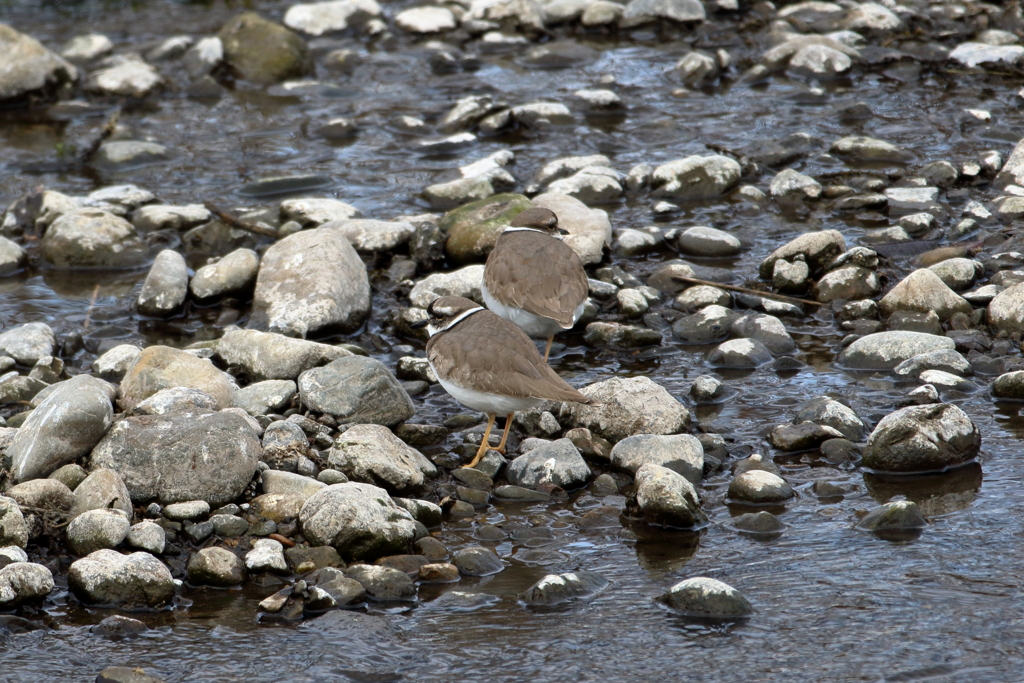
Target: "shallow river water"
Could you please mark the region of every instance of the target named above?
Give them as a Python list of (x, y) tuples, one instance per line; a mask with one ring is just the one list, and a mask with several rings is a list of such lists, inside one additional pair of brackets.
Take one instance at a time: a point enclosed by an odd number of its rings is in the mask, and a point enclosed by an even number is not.
[[(710, 477), (701, 489), (710, 524), (699, 533), (669, 533), (625, 522), (615, 511), (583, 516), (603, 502), (582, 491), (557, 504), (494, 503), (475, 517), (447, 521), (437, 536), (450, 548), (473, 543), (494, 547), (507, 566), (499, 575), (421, 590), (417, 604), (368, 606), (386, 618), (391, 630), (336, 624), (259, 624), (256, 606), (277, 584), (230, 591), (184, 589), (175, 610), (138, 614), (153, 630), (128, 640), (108, 640), (88, 631), (111, 610), (87, 609), (65, 595), (42, 611), (18, 613), (31, 623), (0, 615), (0, 681), (91, 681), (105, 665), (139, 666), (170, 681), (570, 681), (1024, 681), (1024, 476), (1020, 460), (1024, 421), (1014, 404), (996, 404), (985, 390), (956, 399), (984, 435), (980, 463), (941, 475), (890, 480), (802, 455), (775, 458), (798, 496), (776, 512), (788, 528), (779, 537), (759, 538), (730, 529), (730, 519), (752, 509), (726, 504), (727, 473)], [(363, 51), (364, 63), (346, 76), (317, 68), (324, 87), (297, 95), (242, 84), (215, 101), (195, 100), (173, 89), (143, 109), (125, 111), (121, 120), (140, 139), (153, 139), (172, 150), (172, 161), (117, 175), (39, 170), (57, 159), (60, 146), (88, 144), (108, 113), (55, 122), (42, 115), (0, 113), (0, 206), (41, 185), (75, 196), (114, 183), (135, 182), (171, 205), (212, 201), (232, 208), (274, 206), (282, 197), (249, 198), (239, 193), (245, 184), (269, 176), (318, 174), (331, 182), (311, 195), (336, 197), (381, 220), (428, 211), (421, 188), (457, 177), (457, 167), (501, 149), (514, 150), (520, 191), (546, 161), (569, 155), (605, 153), (619, 171), (707, 152), (706, 144), (737, 150), (754, 141), (805, 131), (825, 141), (822, 150), (794, 167), (816, 177), (849, 169), (823, 150), (839, 136), (864, 133), (911, 149), (919, 162), (970, 159), (991, 148), (1007, 154), (1023, 133), (1018, 78), (970, 76), (927, 66), (916, 77), (897, 79), (878, 68), (821, 88), (780, 76), (755, 87), (734, 84), (682, 92), (666, 72), (691, 46), (728, 50), (737, 64), (749, 63), (764, 51), (757, 31), (740, 32), (734, 19), (718, 19), (696, 33), (639, 31), (617, 36), (579, 33), (575, 38), (600, 52), (596, 62), (567, 69), (541, 70), (524, 65), (516, 53), (482, 56), (478, 71), (435, 75), (426, 52), (407, 36), (372, 44), (354, 37), (337, 42)], [(738, 393), (721, 405), (691, 408), (698, 428), (726, 435), (733, 458), (767, 450), (766, 433), (806, 398), (826, 393), (843, 398), (872, 426), (913, 386), (832, 366), (842, 335), (827, 311), (785, 320), (807, 366), (780, 374), (768, 368), (723, 376)], [(0, 281), (0, 316), (6, 325), (45, 321), (60, 335), (89, 325), (80, 366), (116, 343), (182, 345), (219, 336), (219, 328), (245, 319), (198, 307), (166, 323), (140, 319), (130, 307), (145, 272), (61, 274), (31, 269)], [(38, 3), (0, 1), (0, 19), (55, 49), (78, 32), (101, 32), (113, 38), (116, 52), (139, 50), (173, 34), (212, 35), (243, 3), (118, 2)], [(611, 86), (627, 105), (616, 117), (576, 115), (572, 124), (484, 139), (456, 156), (421, 156), (392, 121), (404, 114), (435, 122), (462, 96), (489, 92), (511, 103), (569, 100), (573, 90)], [(607, 207), (614, 227), (711, 225), (737, 235), (747, 247), (738, 259), (705, 263), (733, 270), (736, 284), (756, 278), (757, 264), (775, 248), (807, 229), (840, 229), (850, 245), (877, 223), (818, 211), (798, 218), (724, 199), (697, 203), (656, 221), (651, 198), (640, 196)], [(685, 402), (693, 378), (709, 372), (703, 348), (672, 343), (638, 352), (587, 349), (576, 335), (554, 353), (555, 369), (576, 386), (617, 375), (647, 374)], [(742, 591), (756, 607), (753, 617), (734, 623), (707, 623), (674, 615), (652, 599), (691, 575), (717, 577)], [(594, 569), (612, 585), (592, 599), (544, 610), (526, 608), (515, 597), (546, 573)], [(899, 495), (918, 501), (931, 524), (916, 538), (890, 542), (854, 528), (858, 512)], [(394, 338), (383, 330), (387, 310), (407, 302), (378, 286), (371, 323), (350, 338), (390, 365), (422, 342)], [(361, 131), (352, 142), (332, 145), (307, 133), (312, 122), (341, 115), (355, 119)], [(437, 386), (416, 401), (417, 421), (436, 424), (462, 409)], [(613, 260), (642, 278), (675, 253)], [(840, 120), (836, 108), (859, 99), (868, 104), (874, 116), (853, 122)], [(479, 525), (501, 523), (511, 534), (502, 543), (475, 539)], [(819, 500), (810, 487), (823, 480), (849, 488), (847, 496)], [(278, 21), (289, 4), (256, 0), (244, 5)], [(967, 107), (991, 111), (992, 123), (963, 123)], [(173, 63), (160, 67), (184, 89), (184, 71)], [(749, 180), (766, 190), (773, 171)], [(409, 5), (387, 3), (388, 17)], [(982, 186), (971, 198), (995, 196)]]

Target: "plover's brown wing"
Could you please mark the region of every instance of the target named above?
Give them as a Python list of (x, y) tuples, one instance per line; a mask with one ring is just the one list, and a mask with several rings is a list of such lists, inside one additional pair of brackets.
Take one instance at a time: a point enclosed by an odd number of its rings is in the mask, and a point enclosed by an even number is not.
[(489, 256), (485, 267), (484, 282), (491, 294), (503, 304), (521, 308), (533, 314), (553, 319), (565, 329), (572, 327), (575, 310), (586, 300), (589, 290), (588, 281), (581, 258), (567, 245), (550, 235), (533, 231), (514, 231), (504, 233)]
[(562, 380), (544, 361), (532, 340), (514, 324), (489, 311), (480, 311), (469, 316), (452, 327), (432, 337), (427, 345), (427, 356), (438, 376), (459, 386), (471, 390), (520, 398), (539, 398), (548, 400), (590, 403), (589, 399)]

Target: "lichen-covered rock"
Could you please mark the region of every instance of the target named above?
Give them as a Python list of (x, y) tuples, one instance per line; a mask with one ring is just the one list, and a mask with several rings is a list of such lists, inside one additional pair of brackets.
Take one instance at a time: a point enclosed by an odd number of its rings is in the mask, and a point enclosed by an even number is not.
[(191, 556), (187, 569), (187, 576), (190, 583), (198, 585), (206, 585), (220, 587), (229, 587), (241, 584), (246, 579), (246, 569), (243, 560), (226, 548), (212, 546), (201, 549)]
[(622, 439), (612, 448), (610, 458), (613, 465), (634, 474), (645, 464), (655, 464), (672, 470), (684, 476), (694, 487), (699, 486), (703, 475), (704, 461), (704, 448), (696, 437), (686, 434), (668, 436), (664, 435), (639, 434)]
[(934, 312), (942, 321), (947, 320), (955, 313), (970, 313), (973, 309), (969, 303), (950, 289), (934, 272), (928, 269), (917, 269), (901, 281), (880, 300), (879, 307), (883, 314), (888, 316), (898, 311)]
[(782, 260), (791, 261), (798, 255), (802, 255), (813, 272), (817, 271), (834, 258), (845, 251), (846, 247), (844, 236), (838, 231), (832, 230), (803, 234), (777, 249), (760, 264), (759, 271), (762, 278), (771, 278), (773, 273), (776, 261)]
[(954, 405), (938, 404), (906, 407), (888, 415), (880, 421), (868, 439), (863, 456), (863, 466), (882, 471), (910, 473), (915, 472), (939, 471), (966, 463), (977, 456), (981, 445), (981, 434), (977, 427), (961, 409)]
[(74, 490), (75, 502), (69, 514), (69, 518), (73, 519), (86, 511), (96, 509), (117, 509), (125, 513), (129, 519), (133, 516), (133, 510), (130, 495), (121, 477), (113, 470), (98, 468), (86, 477)]
[(145, 552), (137, 552), (127, 555), (108, 549), (101, 549), (72, 563), (68, 573), (68, 585), (77, 596), (87, 603), (103, 605), (113, 605), (124, 608), (137, 607), (156, 607), (166, 604), (174, 595), (175, 585), (169, 569), (155, 557)]
[(29, 530), (19, 505), (14, 499), (0, 495), (0, 547), (15, 546), (23, 548), (27, 545), (29, 537)]
[(859, 370), (891, 370), (906, 360), (923, 353), (946, 350), (954, 350), (956, 345), (951, 338), (924, 333), (904, 331), (890, 331), (866, 335), (856, 340), (840, 353), (836, 362), (841, 366)]
[(483, 261), (489, 253), (500, 235), (516, 215), (533, 206), (529, 199), (520, 194), (498, 194), (463, 205), (448, 212), (440, 222), (439, 227), (448, 236), (444, 246), (447, 254), (455, 262), (461, 264)]
[(537, 489), (548, 484), (569, 490), (584, 486), (591, 476), (591, 471), (575, 446), (569, 439), (564, 438), (548, 443), (543, 443), (516, 458), (509, 463), (506, 475), (511, 484), (531, 489)]
[(105, 467), (115, 471), (122, 477), (135, 503), (157, 500), (163, 504), (184, 501), (203, 500), (215, 506), (234, 502), (251, 480), (262, 453), (260, 442), (253, 428), (245, 418), (229, 412), (198, 415), (186, 414), (129, 417), (116, 423), (92, 451), (91, 460), (94, 467)]
[(228, 331), (218, 342), (215, 354), (228, 365), (239, 367), (253, 380), (294, 379), (307, 370), (353, 354), (344, 348), (288, 337), (280, 334), (238, 329)]
[(655, 195), (680, 200), (692, 200), (718, 196), (731, 189), (739, 182), (741, 175), (740, 165), (733, 159), (720, 155), (705, 156), (692, 156), (670, 162), (656, 168), (652, 176), (652, 185), (655, 189)]
[(144, 400), (165, 389), (176, 388), (198, 389), (214, 398), (220, 408), (231, 407), (235, 385), (226, 374), (215, 367), (210, 361), (198, 358), (188, 352), (164, 346), (152, 346), (145, 349), (135, 360), (126, 373), (121, 383), (119, 407), (128, 412)]
[(301, 76), (309, 72), (312, 67), (307, 45), (303, 39), (285, 27), (267, 20), (252, 12), (245, 12), (233, 18), (224, 25), (218, 35), (223, 46), (224, 59), (241, 78), (258, 83), (267, 84)]
[(360, 424), (352, 426), (337, 438), (328, 456), (331, 466), (345, 473), (351, 480), (369, 483), (400, 493), (414, 490), (422, 486), (427, 479), (436, 476), (437, 468), (417, 450), (407, 445), (385, 427), (377, 424)]
[(369, 281), (365, 265), (347, 239), (338, 231), (321, 228), (297, 232), (279, 241), (267, 250), (260, 264), (255, 290), (252, 314), (248, 326), (253, 329), (276, 332), (291, 336), (305, 337), (320, 330), (333, 329), (348, 332), (358, 328), (369, 314), (371, 306)]
[(315, 412), (328, 414), (345, 423), (367, 423), (391, 426), (410, 418), (415, 412), (412, 402), (405, 390), (386, 366), (376, 359), (354, 355), (338, 359), (325, 366), (303, 372), (298, 378), (298, 387), (302, 403)]
[(123, 542), (127, 535), (131, 525), (127, 514), (120, 509), (104, 509), (87, 510), (74, 518), (67, 527), (66, 533), (69, 548), (75, 555), (85, 556), (97, 550), (108, 548), (115, 548)]
[(14, 607), (22, 603), (40, 599), (46, 597), (54, 588), (54, 584), (51, 571), (43, 565), (29, 562), (14, 562), (0, 568), (0, 609), (6, 609)]
[(838, 430), (844, 437), (852, 441), (860, 441), (864, 436), (866, 429), (864, 424), (852, 409), (846, 405), (828, 396), (822, 396), (811, 399), (799, 407), (795, 416), (795, 422), (809, 421)]
[(345, 560), (361, 559), (373, 559), (381, 556), (406, 552), (416, 534), (415, 522), (409, 512), (394, 503), (386, 491), (370, 484), (351, 482), (329, 486), (309, 498), (302, 507), (299, 516), (303, 533), (312, 545), (332, 545)]
[(59, 269), (85, 269), (100, 268), (109, 269), (134, 268), (143, 265), (148, 258), (148, 248), (131, 223), (107, 211), (93, 208), (83, 208), (64, 213), (49, 226), (41, 243), (41, 253), (48, 263)]
[(687, 430), (690, 420), (689, 413), (685, 406), (647, 376), (628, 378), (614, 378), (596, 383), (582, 389), (581, 393), (596, 401), (600, 405), (563, 404), (559, 418), (560, 423), (588, 429), (593, 433), (615, 442), (635, 434), (674, 434)]
[(706, 522), (706, 517), (701, 509), (699, 496), (694, 488), (684, 476), (667, 468), (651, 464), (645, 464), (636, 472), (636, 500), (638, 512), (650, 523), (679, 528), (690, 528)]
[(895, 530), (909, 530), (927, 527), (927, 522), (916, 503), (906, 500), (890, 502), (875, 508), (869, 512), (857, 525), (861, 528), (872, 531)]

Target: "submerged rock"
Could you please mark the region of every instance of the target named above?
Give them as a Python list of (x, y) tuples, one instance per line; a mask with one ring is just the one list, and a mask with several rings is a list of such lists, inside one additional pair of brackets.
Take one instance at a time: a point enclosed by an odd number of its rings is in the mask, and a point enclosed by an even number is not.
[(237, 74), (243, 79), (263, 84), (268, 84), (302, 76), (311, 71), (312, 65), (305, 40), (283, 26), (267, 20), (252, 12), (245, 12), (228, 21), (217, 34), (223, 46), (224, 59)]
[(703, 577), (695, 577), (683, 581), (675, 585), (658, 599), (670, 607), (689, 616), (720, 618), (731, 618), (749, 616), (753, 611), (753, 607), (741, 593), (729, 585), (714, 579)]
[(858, 527), (872, 531), (879, 530), (917, 529), (926, 527), (928, 523), (915, 502), (903, 500), (887, 503), (873, 509), (859, 522)]
[(593, 595), (609, 585), (608, 579), (595, 572), (581, 570), (557, 575), (549, 574), (534, 584), (519, 596), (522, 601), (528, 605), (535, 606), (548, 606)]
[(888, 415), (880, 421), (868, 439), (863, 456), (863, 466), (882, 471), (908, 473), (913, 472), (941, 471), (965, 463), (977, 457), (981, 444), (981, 434), (977, 427), (961, 409), (954, 405), (937, 403), (929, 405), (906, 407)]

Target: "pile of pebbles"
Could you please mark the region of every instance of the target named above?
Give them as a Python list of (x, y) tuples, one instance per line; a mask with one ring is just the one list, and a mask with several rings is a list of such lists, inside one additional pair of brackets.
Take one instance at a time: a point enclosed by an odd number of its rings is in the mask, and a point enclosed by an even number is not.
[[(799, 492), (772, 458), (792, 454), (896, 476), (948, 470), (977, 461), (981, 433), (956, 400), (989, 391), (993, 401), (1024, 401), (1024, 250), (1014, 225), (1024, 214), (1024, 142), (964, 160), (922, 160), (897, 144), (861, 135), (825, 140), (799, 135), (734, 150), (618, 169), (605, 154), (551, 158), (527, 183), (511, 174), (515, 155), (507, 149), (458, 167), (458, 178), (422, 188), (422, 199), (435, 213), (370, 217), (337, 198), (306, 196), (250, 208), (226, 223), (200, 202), (176, 206), (135, 185), (114, 185), (78, 197), (43, 188), (9, 206), (0, 225), (0, 277), (40, 266), (60, 270), (148, 268), (131, 304), (145, 319), (171, 319), (194, 307), (222, 307), (223, 336), (184, 347), (88, 344), (81, 329), (58, 335), (45, 321), (12, 326), (0, 333), (0, 610), (52, 600), (57, 574), (83, 604), (164, 609), (189, 591), (238, 586), (269, 572), (289, 584), (258, 603), (261, 620), (294, 620), (377, 601), (415, 601), (420, 586), (500, 573), (507, 565), (489, 546), (447, 547), (434, 536), (446, 523), (513, 502), (560, 504), (569, 495), (594, 497), (601, 510), (642, 526), (699, 531), (706, 526), (704, 480), (728, 472), (727, 501), (751, 507), (732, 524), (748, 534), (783, 534), (782, 511)], [(417, 7), (390, 17), (374, 0), (345, 0), (292, 6), (279, 24), (251, 12), (234, 17), (214, 37), (171, 37), (143, 54), (117, 54), (101, 34), (75, 37), (57, 55), (26, 35), (0, 24), (0, 45), (23, 68), (0, 76), (0, 100), (7, 106), (78, 106), (69, 97), (147, 99), (171, 86), (164, 64), (191, 96), (204, 97), (235, 82), (300, 89), (318, 65), (342, 69), (358, 56), (339, 50), (313, 55), (312, 38), (341, 31), (380, 41), (397, 31), (437, 38), (425, 44), (436, 70), (469, 69), (473, 55), (521, 50), (530, 62), (557, 66), (590, 61), (589, 49), (570, 41), (539, 42), (554, 27), (629, 30), (652, 24), (685, 34), (712, 22), (760, 21), (768, 44), (758, 59), (739, 64), (724, 50), (690, 50), (668, 73), (681, 89), (764, 82), (780, 72), (807, 80), (848, 79), (876, 70), (898, 75), (946, 64), (970, 70), (1018, 71), (1024, 63), (1021, 10), (952, 2), (756, 4), (742, 10), (736, 2), (510, 0)], [(444, 424), (417, 422), (417, 408), (436, 384), (415, 329), (433, 298), (453, 294), (481, 301), (482, 261), (509, 220), (528, 207), (550, 208), (591, 273), (590, 302), (575, 332), (591, 348), (632, 351), (672, 344), (705, 346), (708, 373), (693, 380), (689, 396), (675, 396), (648, 377), (610, 378), (580, 388), (597, 406), (549, 404), (515, 416), (509, 459), (491, 450), (476, 469), (461, 469), (481, 440), (480, 416), (457, 415)], [(730, 401), (734, 372), (791, 371), (804, 366), (792, 326), (809, 315), (830, 326), (841, 339), (836, 368), (906, 388), (904, 400), (874, 424), (835, 396), (814, 396), (792, 410), (791, 422), (766, 426), (761, 452), (737, 458), (725, 436), (695, 429), (690, 407)], [(727, 203), (786, 216), (854, 216), (871, 228), (853, 244), (839, 229), (814, 230), (784, 241), (748, 274), (702, 265), (702, 259), (736, 258), (752, 247), (728, 231), (706, 225), (615, 227), (603, 206), (626, 200), (649, 204), (656, 218), (695, 204)], [(420, 151), (451, 154), (509, 130), (544, 129), (574, 118), (563, 102), (503, 102), (485, 94), (454, 100)], [(693, 576), (668, 589), (658, 600), (685, 615), (737, 619), (755, 609), (743, 595), (719, 580)], [(543, 578), (519, 596), (525, 606), (549, 605), (597, 594), (609, 581), (584, 569)], [(915, 503), (896, 498), (850, 521), (887, 539), (922, 533), (929, 521)], [(408, 354), (390, 368), (361, 345), (312, 341), (361, 330), (370, 318), (407, 343)], [(85, 161), (100, 168), (159, 162), (168, 152), (156, 142), (110, 139)], [(615, 112), (625, 105), (611, 88), (576, 91), (577, 107)], [(316, 133), (335, 140), (360, 134), (356, 122), (333, 118)], [(845, 170), (814, 177), (792, 168), (810, 158), (831, 160)], [(956, 27), (945, 44), (916, 37), (923, 27)], [(181, 247), (160, 250), (153, 235), (179, 235)], [(389, 311), (373, 310), (379, 291), (400, 302)], [(668, 250), (683, 258), (654, 262), (646, 256)], [(817, 481), (814, 496), (844, 495)], [(971, 109), (964, 121), (986, 121), (990, 113)], [(140, 628), (119, 617), (108, 630)], [(208, 257), (194, 270), (185, 258)], [(411, 130), (429, 125), (407, 116)]]

